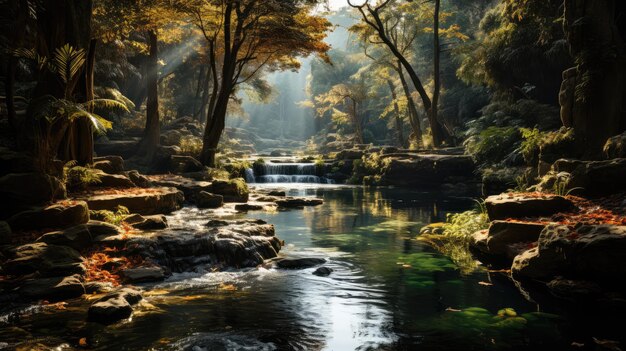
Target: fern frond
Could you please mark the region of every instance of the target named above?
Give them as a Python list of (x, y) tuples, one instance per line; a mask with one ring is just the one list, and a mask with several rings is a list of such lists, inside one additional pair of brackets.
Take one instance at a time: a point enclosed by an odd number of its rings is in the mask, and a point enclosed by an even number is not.
[(95, 99), (84, 103), (84, 106), (89, 109), (95, 108), (110, 109), (117, 109), (121, 110), (125, 112), (130, 112), (126, 104), (116, 100), (110, 99)]
[(53, 57), (55, 71), (59, 74), (64, 83), (69, 83), (72, 79), (79, 71), (85, 62), (85, 51), (82, 49), (76, 49), (66, 43), (65, 45), (55, 50)]

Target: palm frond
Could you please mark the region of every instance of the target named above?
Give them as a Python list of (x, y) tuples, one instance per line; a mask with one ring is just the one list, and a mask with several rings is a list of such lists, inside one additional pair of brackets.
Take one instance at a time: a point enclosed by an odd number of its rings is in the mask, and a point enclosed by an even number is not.
[(130, 112), (126, 104), (116, 100), (110, 99), (95, 99), (86, 102), (83, 104), (86, 108), (90, 110), (94, 108), (109, 109), (117, 109), (121, 110), (125, 112)]
[(65, 45), (55, 50), (53, 57), (54, 69), (60, 76), (64, 83), (70, 82), (83, 66), (85, 62), (85, 51), (82, 49), (76, 49), (66, 43)]
[(88, 120), (91, 124), (96, 132), (104, 132), (112, 128), (112, 122), (111, 122), (96, 114), (80, 109), (75, 111), (69, 115), (69, 119), (72, 121), (77, 119), (84, 118)]

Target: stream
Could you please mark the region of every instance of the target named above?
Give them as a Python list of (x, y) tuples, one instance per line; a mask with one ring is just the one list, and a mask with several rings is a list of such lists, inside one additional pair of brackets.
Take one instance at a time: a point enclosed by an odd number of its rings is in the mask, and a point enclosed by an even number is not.
[[(446, 214), (468, 210), (474, 206), (472, 199), (456, 199), (404, 189), (355, 187), (317, 184), (283, 184), (289, 195), (322, 197), (325, 203), (321, 206), (296, 210), (231, 215), (227, 218), (260, 218), (275, 225), (277, 236), (287, 244), (279, 254), (284, 257), (319, 257), (327, 259), (325, 266), (334, 269), (329, 277), (313, 276), (314, 268), (299, 270), (280, 270), (267, 266), (249, 269), (176, 274), (162, 283), (143, 286), (145, 299), (130, 321), (107, 327), (84, 323), (85, 306), (73, 306), (61, 311), (35, 313), (23, 317), (9, 327), (0, 324), (0, 341), (15, 334), (15, 326), (27, 331), (35, 338), (59, 338), (75, 345), (80, 337), (86, 337), (95, 350), (405, 350), (538, 349), (542, 348), (561, 349), (573, 341), (564, 333), (572, 333), (569, 321), (528, 301), (508, 278), (498, 273), (490, 274), (482, 268), (463, 276), (453, 263), (427, 245), (414, 240), (422, 225), (446, 219)], [(167, 217), (171, 226), (199, 230), (207, 220), (206, 213), (193, 207), (187, 207)], [(276, 188), (276, 184), (258, 184), (254, 186)]]

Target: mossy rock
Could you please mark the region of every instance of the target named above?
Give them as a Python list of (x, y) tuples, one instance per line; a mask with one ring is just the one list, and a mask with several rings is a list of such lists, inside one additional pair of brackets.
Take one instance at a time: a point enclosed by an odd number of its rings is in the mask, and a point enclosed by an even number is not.
[(222, 195), (225, 202), (247, 202), (249, 197), (249, 189), (247, 184), (243, 178), (236, 178), (228, 180), (216, 180), (212, 183), (211, 190), (212, 193)]

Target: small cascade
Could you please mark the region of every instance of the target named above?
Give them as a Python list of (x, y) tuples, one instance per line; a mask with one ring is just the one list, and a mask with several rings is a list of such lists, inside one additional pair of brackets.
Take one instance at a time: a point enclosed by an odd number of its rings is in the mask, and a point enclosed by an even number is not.
[(247, 183), (310, 183), (333, 184), (335, 181), (317, 175), (317, 169), (315, 164), (309, 163), (275, 163), (267, 162), (263, 164), (255, 164), (254, 169), (247, 169), (245, 173)]

